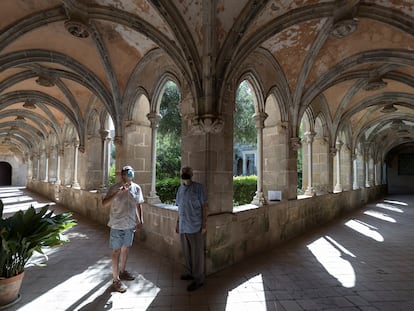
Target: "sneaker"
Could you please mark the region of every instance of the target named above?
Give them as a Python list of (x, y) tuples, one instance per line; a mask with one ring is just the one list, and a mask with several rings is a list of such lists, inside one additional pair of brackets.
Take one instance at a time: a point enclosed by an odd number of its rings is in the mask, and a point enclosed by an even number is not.
[(113, 289), (118, 292), (123, 293), (127, 290), (127, 287), (119, 280), (114, 280), (112, 286)]
[(180, 279), (183, 280), (194, 280), (194, 277), (188, 274), (184, 274), (180, 276)]
[(194, 291), (204, 285), (203, 284), (203, 283), (196, 282), (192, 282), (187, 288), (187, 291)]
[(128, 281), (136, 279), (135, 278), (135, 276), (130, 273), (129, 272), (125, 270), (125, 271), (119, 273), (119, 278), (122, 280), (128, 280)]

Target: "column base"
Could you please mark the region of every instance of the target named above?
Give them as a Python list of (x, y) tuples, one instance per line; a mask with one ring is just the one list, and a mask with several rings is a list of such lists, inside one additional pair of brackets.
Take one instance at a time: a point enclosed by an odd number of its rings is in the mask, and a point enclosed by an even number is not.
[(339, 183), (339, 185), (335, 185), (334, 189), (334, 193), (341, 192), (343, 191), (342, 187)]
[(312, 187), (308, 188), (307, 188), (304, 193), (305, 195), (310, 196), (316, 196), (316, 192), (314, 188)]
[(263, 192), (256, 192), (256, 194), (251, 203), (252, 204), (259, 206), (259, 207), (267, 204), (266, 200), (263, 194)]
[(107, 189), (106, 185), (101, 185), (99, 188), (99, 192), (101, 193), (105, 193), (107, 190)]
[(151, 191), (148, 197), (147, 198), (147, 203), (152, 204), (162, 203), (159, 197), (156, 193), (155, 191)]

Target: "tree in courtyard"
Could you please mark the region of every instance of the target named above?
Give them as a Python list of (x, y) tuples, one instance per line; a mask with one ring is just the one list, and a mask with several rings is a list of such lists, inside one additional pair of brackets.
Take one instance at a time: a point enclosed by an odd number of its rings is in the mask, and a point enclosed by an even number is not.
[(157, 173), (156, 175), (158, 180), (170, 177), (178, 177), (181, 164), (181, 116), (179, 110), (180, 93), (175, 83), (171, 82), (167, 82), (164, 93), (161, 100), (160, 109), (160, 115), (163, 117), (159, 123), (157, 141), (157, 156), (156, 167)]
[(255, 121), (253, 118), (255, 111), (253, 103), (253, 94), (251, 89), (247, 81), (243, 81), (240, 85), (238, 89), (236, 94), (236, 98), (234, 120), (234, 145), (251, 145), (255, 146), (257, 142), (257, 131), (255, 127)]

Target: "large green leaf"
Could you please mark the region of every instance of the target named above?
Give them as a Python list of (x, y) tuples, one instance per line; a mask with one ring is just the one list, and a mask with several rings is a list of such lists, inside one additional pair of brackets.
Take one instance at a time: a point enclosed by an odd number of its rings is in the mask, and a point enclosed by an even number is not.
[[(31, 206), (25, 211), (20, 210), (10, 217), (5, 219), (0, 218), (0, 236), (1, 240), (0, 259), (0, 277), (11, 277), (20, 273), (24, 270), (25, 265), (32, 256), (34, 252), (38, 252), (42, 253), (42, 247), (49, 247), (61, 245), (69, 240), (64, 237), (61, 233), (75, 225), (76, 221), (71, 219), (72, 213), (64, 213), (56, 215), (51, 211), (49, 211), (49, 205), (44, 205), (37, 213), (35, 208)], [(3, 210), (3, 204), (0, 199), (0, 213), (2, 216)]]

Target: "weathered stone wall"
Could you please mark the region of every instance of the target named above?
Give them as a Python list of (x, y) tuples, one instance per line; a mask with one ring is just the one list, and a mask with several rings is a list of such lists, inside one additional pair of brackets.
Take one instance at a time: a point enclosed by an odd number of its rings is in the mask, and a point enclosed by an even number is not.
[(243, 259), (275, 246), (285, 241), (289, 240), (323, 224), (330, 222), (337, 217), (362, 207), (365, 203), (379, 199), (384, 191), (382, 186), (375, 187), (313, 197), (300, 200), (290, 200), (236, 213), (228, 213), (208, 217), (207, 254), (206, 270), (208, 274), (214, 273)]

